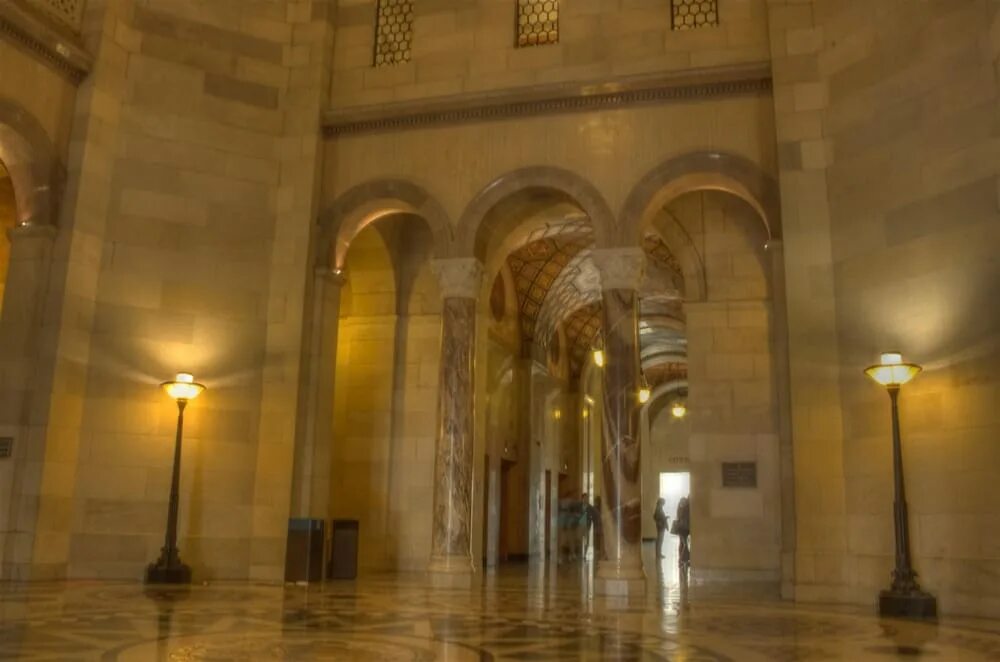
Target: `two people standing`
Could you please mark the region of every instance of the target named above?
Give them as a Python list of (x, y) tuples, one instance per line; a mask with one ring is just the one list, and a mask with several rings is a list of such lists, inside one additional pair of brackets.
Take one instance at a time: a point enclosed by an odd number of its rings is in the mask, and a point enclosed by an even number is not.
[(690, 529), (690, 509), (689, 500), (686, 496), (681, 498), (678, 504), (675, 518), (672, 524), (669, 523), (669, 518), (664, 511), (665, 500), (660, 497), (657, 501), (653, 516), (657, 529), (656, 558), (663, 558), (663, 541), (669, 525), (670, 533), (679, 537), (679, 564), (684, 567), (690, 564), (690, 549), (689, 545)]

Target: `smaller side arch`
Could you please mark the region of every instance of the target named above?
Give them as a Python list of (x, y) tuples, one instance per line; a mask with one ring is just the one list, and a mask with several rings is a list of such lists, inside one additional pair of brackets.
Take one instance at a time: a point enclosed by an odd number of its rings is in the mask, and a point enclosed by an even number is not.
[(482, 189), (463, 211), (457, 228), (455, 246), (456, 255), (477, 257), (481, 262), (486, 260), (486, 247), (492, 234), (496, 231), (487, 218), (490, 211), (500, 202), (519, 192), (533, 190), (549, 190), (563, 194), (576, 203), (588, 217), (593, 228), (596, 245), (607, 245), (613, 232), (614, 218), (610, 208), (597, 188), (583, 177), (569, 170), (552, 166), (531, 166), (509, 172), (499, 177)]
[(431, 194), (418, 185), (405, 180), (393, 179), (374, 180), (357, 185), (343, 193), (319, 218), (319, 235), (317, 265), (338, 269), (342, 268), (344, 259), (351, 242), (360, 231), (379, 219), (393, 214), (406, 213), (418, 216), (426, 222), (433, 236), (433, 256), (445, 257), (451, 253), (452, 235), (451, 224), (443, 207)]
[(64, 177), (63, 169), (56, 159), (54, 149), (45, 130), (35, 117), (20, 105), (6, 98), (0, 98), (0, 158), (8, 172), (14, 189), (18, 225), (55, 225), (57, 218), (57, 202)]
[(669, 159), (652, 169), (633, 187), (622, 208), (617, 239), (623, 243), (634, 243), (656, 212), (681, 194), (699, 190), (716, 190), (726, 192), (743, 199), (756, 210), (762, 221), (768, 240), (779, 239), (781, 235), (780, 200), (777, 182), (761, 170), (758, 165), (741, 156), (722, 152), (702, 151), (690, 153)]

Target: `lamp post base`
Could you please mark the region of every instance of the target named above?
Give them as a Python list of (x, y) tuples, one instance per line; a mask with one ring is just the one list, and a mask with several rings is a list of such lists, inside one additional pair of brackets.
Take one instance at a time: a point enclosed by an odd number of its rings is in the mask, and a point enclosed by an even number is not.
[(937, 605), (936, 598), (932, 595), (923, 591), (901, 592), (890, 590), (881, 591), (879, 597), (879, 617), (890, 617), (916, 619), (937, 619)]
[(149, 565), (146, 570), (145, 581), (146, 584), (191, 584), (191, 568), (183, 563), (178, 562), (172, 565), (168, 565), (158, 562)]

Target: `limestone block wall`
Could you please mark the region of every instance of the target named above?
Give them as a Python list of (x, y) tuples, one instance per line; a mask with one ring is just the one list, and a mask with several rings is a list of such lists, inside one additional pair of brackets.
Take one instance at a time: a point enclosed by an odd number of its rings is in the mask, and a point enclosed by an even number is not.
[[(667, 213), (689, 233), (703, 260), (707, 295), (704, 301), (685, 301), (688, 360), (692, 541), (692, 567), (704, 577), (774, 581), (780, 577), (781, 509), (776, 394), (773, 378), (773, 352), (769, 330), (772, 323), (769, 290), (769, 263), (765, 253), (763, 224), (754, 211), (742, 201), (723, 193), (689, 193), (668, 206)], [(756, 488), (723, 487), (721, 464), (725, 462), (756, 462)]]
[(641, 0), (629, 3), (565, 2), (559, 6), (559, 41), (552, 45), (515, 48), (515, 0), (448, 1), (431, 4), (414, 3), (409, 62), (373, 68), (376, 4), (374, 0), (340, 0), (337, 4), (337, 30), (331, 105), (338, 107), (416, 100), (547, 84), (607, 79), (638, 74), (653, 74), (728, 64), (765, 61), (769, 58), (764, 0), (719, 0), (720, 26), (694, 30), (672, 31), (669, 3), (658, 0)]
[[(5, 149), (12, 138), (39, 140), (48, 146), (54, 160), (61, 164), (66, 163), (76, 92), (75, 83), (23, 49), (13, 44), (6, 38), (0, 38), (0, 80), (4, 81), (0, 96), (0, 163), (3, 167), (0, 220), (0, 325), (0, 436), (14, 437), (14, 457), (0, 462), (0, 577), (12, 572), (8, 543), (24, 544), (8, 534), (19, 528), (21, 497), (14, 493), (16, 475), (23, 474), (28, 457), (28, 402), (34, 389), (32, 382), (36, 315), (43, 297), (46, 266), (40, 263), (47, 259), (47, 251), (39, 251), (37, 246), (25, 245), (21, 251), (12, 250), (13, 237), (7, 232), (28, 214), (23, 199), (19, 205), (6, 169), (30, 167), (31, 163), (2, 163), (2, 158), (13, 158)], [(37, 130), (37, 135), (21, 135), (23, 121), (6, 127), (14, 114), (21, 115)], [(38, 183), (60, 187), (61, 180)], [(13, 292), (5, 297), (6, 284), (13, 285)], [(33, 510), (28, 506), (24, 516), (30, 517)], [(51, 247), (51, 238), (40, 239)], [(28, 238), (25, 244), (39, 243)], [(5, 299), (7, 315), (2, 314)], [(51, 222), (56, 219), (49, 218), (38, 221)], [(12, 259), (19, 264), (10, 265)]]
[(883, 3), (874, 13), (865, 2), (771, 3), (771, 22), (789, 306), (798, 521), (797, 596), (808, 599), (842, 599), (866, 604), (888, 583), (892, 562), (892, 493), (888, 403), (885, 394), (860, 373), (882, 350), (897, 349), (926, 369), (901, 395), (901, 420), (915, 563), (925, 588), (938, 595), (943, 612), (997, 614), (997, 550), (989, 532), (994, 530), (997, 492), (990, 468), (996, 465), (996, 341), (1000, 323), (992, 300), (1000, 277), (991, 247), (998, 245), (997, 150), (997, 3), (964, 0), (950, 3)]
[(673, 156), (709, 147), (745, 156), (767, 172), (774, 167), (773, 110), (768, 94), (628, 108), (615, 111), (530, 117), (511, 122), (498, 121), (341, 136), (327, 141), (323, 198), (328, 207), (342, 193), (355, 185), (374, 180), (399, 177), (424, 187), (442, 206), (451, 222), (455, 224), (470, 201), (496, 178), (524, 167), (541, 165), (558, 166), (579, 174), (599, 190), (612, 210), (619, 210), (630, 190), (648, 171)]
[(55, 249), (48, 309), (41, 332), (43, 397), (31, 405), (33, 462), (20, 489), (27, 513), (13, 561), (19, 577), (137, 577), (162, 545), (175, 411), (156, 385), (179, 369), (193, 371), (210, 389), (189, 411), (182, 477), (180, 548), (199, 578), (281, 578), (287, 522), (305, 269), (314, 201), (319, 107), (326, 92), (327, 27), (323, 2), (256, 2), (198, 5), (156, 0), (93, 0), (83, 20), (83, 38), (95, 58), (95, 67), (80, 89), (69, 150), (68, 182)]

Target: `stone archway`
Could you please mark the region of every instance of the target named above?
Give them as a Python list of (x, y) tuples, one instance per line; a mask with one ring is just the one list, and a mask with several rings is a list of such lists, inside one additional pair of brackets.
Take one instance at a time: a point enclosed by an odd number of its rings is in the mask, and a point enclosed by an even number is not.
[(743, 157), (726, 152), (694, 152), (668, 159), (648, 172), (632, 189), (621, 209), (616, 239), (626, 245), (633, 243), (649, 223), (652, 215), (665, 206), (673, 199), (685, 193), (701, 190), (716, 190), (726, 192), (741, 198), (756, 210), (763, 224), (767, 241), (779, 240), (781, 236), (780, 202), (777, 182), (761, 170), (758, 165)]
[(362, 183), (344, 192), (319, 218), (320, 234), (318, 243), (317, 266), (324, 266), (336, 270), (341, 268), (351, 241), (363, 229), (381, 218), (397, 214), (410, 214), (420, 217), (428, 226), (434, 238), (434, 255), (439, 258), (448, 255), (452, 244), (452, 228), (446, 213), (440, 203), (428, 192), (418, 185), (405, 180), (383, 179)]
[(0, 157), (11, 178), (17, 204), (17, 225), (56, 225), (58, 202), (63, 178), (62, 168), (58, 163), (51, 143), (44, 129), (35, 117), (19, 105), (7, 99), (0, 98)]
[(522, 192), (539, 191), (554, 192), (579, 208), (588, 219), (593, 228), (596, 246), (606, 246), (611, 238), (614, 226), (614, 218), (609, 206), (594, 185), (579, 175), (566, 169), (549, 166), (531, 166), (506, 173), (491, 182), (468, 204), (460, 217), (456, 232), (455, 255), (473, 256), (482, 262), (486, 259), (489, 245), (497, 240), (498, 236), (509, 233), (513, 228), (504, 226), (501, 222), (489, 216), (490, 212), (503, 201)]

